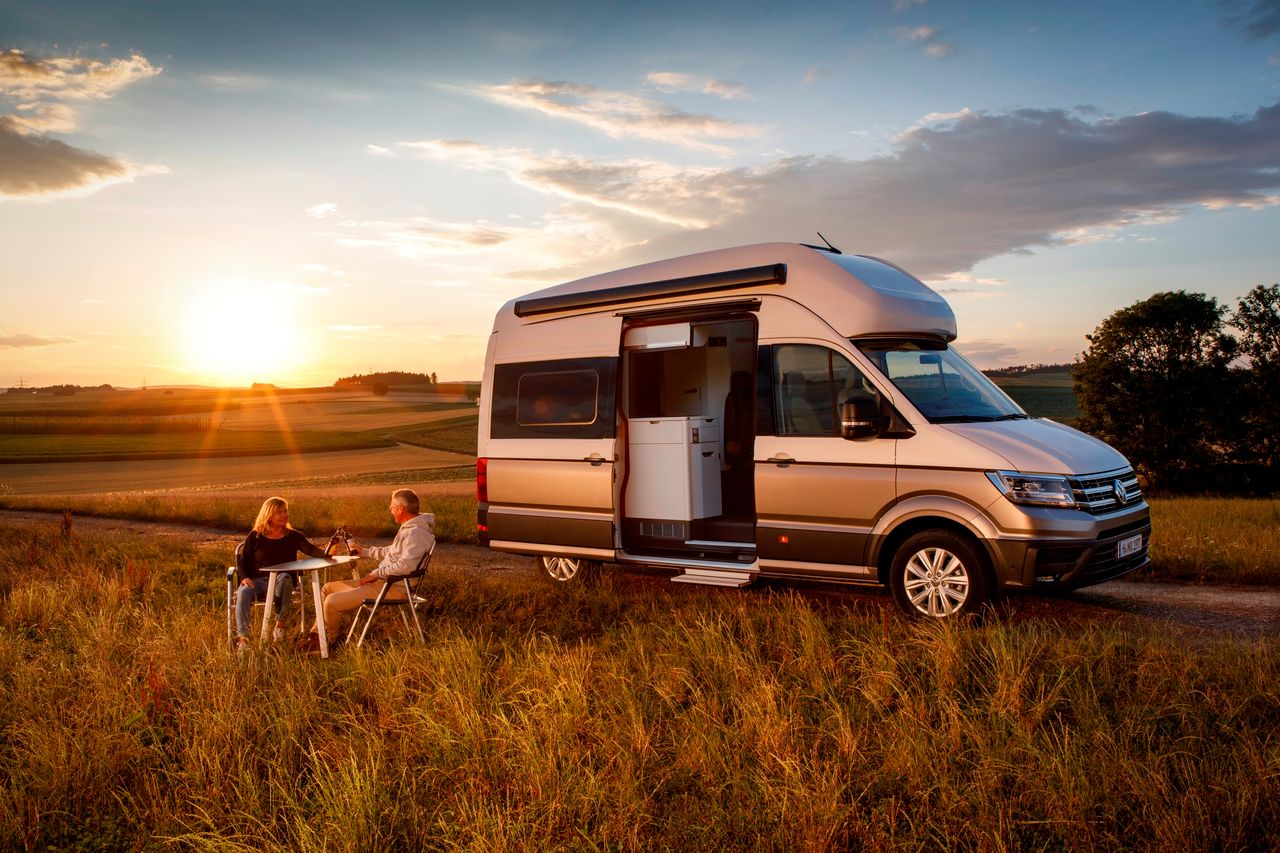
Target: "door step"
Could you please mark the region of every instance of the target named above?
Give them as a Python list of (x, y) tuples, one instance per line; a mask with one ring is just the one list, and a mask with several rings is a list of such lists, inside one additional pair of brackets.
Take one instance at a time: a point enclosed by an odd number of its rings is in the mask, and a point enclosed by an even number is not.
[(754, 573), (719, 569), (687, 568), (684, 573), (671, 579), (675, 583), (681, 583), (739, 588), (749, 585), (754, 579)]
[(619, 556), (618, 563), (631, 563), (658, 567), (683, 569), (683, 574), (673, 577), (672, 582), (740, 588), (749, 584), (756, 578), (756, 571), (748, 570), (745, 564), (726, 561), (702, 561), (696, 566), (691, 566), (688, 558), (683, 558), (635, 555), (623, 552)]

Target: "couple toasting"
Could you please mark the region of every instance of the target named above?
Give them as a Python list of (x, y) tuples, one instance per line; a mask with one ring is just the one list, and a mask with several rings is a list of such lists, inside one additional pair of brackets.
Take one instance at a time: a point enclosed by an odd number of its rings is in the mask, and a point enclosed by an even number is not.
[[(379, 560), (378, 566), (359, 579), (329, 582), (323, 588), (323, 617), (326, 637), (337, 637), (343, 613), (358, 608), (362, 601), (376, 594), (363, 588), (370, 584), (410, 574), (434, 543), (434, 515), (421, 512), (418, 495), (412, 489), (398, 489), (392, 493), (388, 509), (400, 527), (390, 546), (362, 548), (349, 540), (351, 554)], [(249, 612), (253, 603), (266, 597), (268, 574), (261, 569), (295, 560), (299, 552), (313, 557), (325, 557), (325, 553), (289, 524), (288, 504), (283, 498), (273, 497), (265, 500), (238, 556), (237, 566), (240, 582), (236, 597), (236, 622), (240, 648), (248, 648)], [(284, 637), (284, 624), (293, 583), (289, 575), (285, 574), (277, 579), (275, 604), (277, 616), (273, 637), (278, 641)], [(319, 650), (318, 626), (313, 626), (311, 633), (302, 638), (299, 645), (304, 650)], [(402, 586), (389, 588), (386, 599), (395, 600), (405, 597)]]

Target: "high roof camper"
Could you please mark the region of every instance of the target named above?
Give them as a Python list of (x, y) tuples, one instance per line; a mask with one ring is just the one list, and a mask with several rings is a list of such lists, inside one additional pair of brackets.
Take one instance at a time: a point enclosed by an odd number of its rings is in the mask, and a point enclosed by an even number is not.
[(709, 252), (624, 269), (541, 290), (506, 303), (497, 314), (487, 352), (480, 410), (477, 472), (480, 539), (496, 550), (533, 555), (548, 578), (576, 582), (612, 563), (677, 570), (676, 582), (742, 586), (761, 576), (888, 585), (906, 613), (939, 618), (976, 611), (998, 591), (1086, 587), (1127, 573), (1147, 563), (1151, 525), (1135, 474), (1121, 453), (1087, 435), (1052, 421), (1032, 418), (948, 345), (956, 338), (955, 316), (946, 301), (901, 268), (880, 259), (774, 242)]

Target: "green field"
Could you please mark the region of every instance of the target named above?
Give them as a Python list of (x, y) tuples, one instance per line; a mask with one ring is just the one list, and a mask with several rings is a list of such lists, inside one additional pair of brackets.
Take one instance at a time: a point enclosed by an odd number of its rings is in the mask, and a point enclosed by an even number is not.
[(128, 434), (50, 435), (0, 435), (0, 462), (45, 463), (76, 461), (128, 461), (132, 460), (255, 456), (371, 448), (392, 446), (395, 442), (381, 435), (317, 431), (297, 432), (232, 430), (216, 430), (205, 433), (180, 432)]
[(392, 435), (396, 440), (409, 444), (466, 454), (475, 455), (477, 450), (478, 415), (472, 413), (467, 416), (440, 421), (417, 429), (399, 430)]
[(1070, 373), (1050, 373), (1022, 377), (994, 378), (994, 382), (1029, 414), (1035, 417), (1044, 417), (1071, 425), (1081, 415), (1073, 389)]
[(1280, 847), (1280, 649), (1272, 640), (1213, 639), (1121, 622), (991, 621), (981, 626), (912, 624), (882, 609), (787, 591), (731, 592), (683, 588), (637, 576), (614, 576), (592, 589), (569, 591), (516, 578), (478, 578), (441, 565), (425, 579), (427, 644), (411, 644), (394, 619), (382, 622), (369, 646), (322, 661), (271, 647), (241, 659), (228, 652), (222, 606), (225, 556), (149, 541), (17, 530), (0, 525), (0, 537), (19, 546), (0, 551), (0, 823), (0, 848), (11, 850), (706, 850), (1060, 849), (1265, 850)]

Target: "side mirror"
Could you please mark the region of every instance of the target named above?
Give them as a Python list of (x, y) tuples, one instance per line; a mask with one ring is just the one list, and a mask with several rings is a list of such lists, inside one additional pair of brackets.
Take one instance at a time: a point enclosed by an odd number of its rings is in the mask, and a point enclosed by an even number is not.
[(879, 408), (875, 400), (868, 398), (857, 398), (840, 405), (841, 427), (842, 437), (849, 440), (863, 440), (877, 437), (881, 433)]

